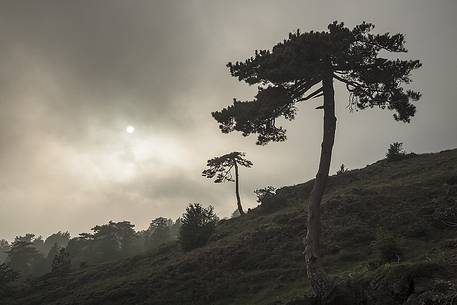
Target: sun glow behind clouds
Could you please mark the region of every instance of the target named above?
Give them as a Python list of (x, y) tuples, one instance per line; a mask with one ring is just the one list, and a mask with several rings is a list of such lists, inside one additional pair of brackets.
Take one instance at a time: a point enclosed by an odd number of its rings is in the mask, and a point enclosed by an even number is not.
[(126, 131), (127, 133), (131, 134), (135, 132), (135, 128), (134, 127), (130, 125), (131, 126), (127, 126)]
[(125, 132), (121, 134), (108, 131), (98, 131), (93, 135), (98, 145), (96, 147), (86, 151), (78, 151), (66, 152), (66, 163), (70, 171), (75, 175), (79, 176), (89, 184), (94, 187), (104, 183), (126, 183), (148, 172), (154, 172), (158, 177), (162, 174), (169, 172), (170, 168), (185, 167), (188, 154), (186, 148), (178, 142), (175, 138), (168, 136), (155, 134), (149, 130), (147, 135), (143, 134), (145, 130), (130, 132), (125, 128)]

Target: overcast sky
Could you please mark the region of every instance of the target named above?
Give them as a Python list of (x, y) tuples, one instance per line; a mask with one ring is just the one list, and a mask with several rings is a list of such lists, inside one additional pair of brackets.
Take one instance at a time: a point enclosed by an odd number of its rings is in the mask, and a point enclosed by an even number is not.
[[(457, 0), (324, 1), (214, 1), (151, 1), (102, 0), (94, 1), (1, 1), (0, 5), (0, 238), (11, 239), (29, 232), (45, 236), (60, 230), (76, 235), (106, 221), (130, 220), (140, 229), (146, 228), (151, 219), (160, 216), (178, 218), (188, 203), (199, 202), (213, 205), (220, 216), (228, 216), (235, 208), (234, 184), (215, 184), (201, 176), (207, 158), (231, 151), (244, 151), (254, 163), (252, 169), (241, 169), (242, 198), (246, 207), (255, 206), (254, 189), (267, 185), (280, 186), (301, 183), (313, 177), (317, 167), (321, 138), (322, 112), (313, 109), (317, 104), (300, 105), (296, 120), (287, 124), (288, 141), (261, 147), (255, 145), (255, 136), (244, 138), (239, 134), (222, 135), (209, 113), (232, 103), (232, 98), (250, 99), (257, 90), (230, 77), (225, 64), (230, 61), (242, 60), (252, 55), (255, 49), (267, 49), (286, 38), (290, 31), (324, 30), (333, 20), (343, 21), (351, 27), (365, 20), (376, 24), (375, 32), (403, 32), (407, 36), (408, 57), (422, 60), (424, 66), (415, 73), (413, 87), (421, 91), (424, 96), (417, 105), (417, 114), (410, 125), (394, 121), (390, 111), (372, 110), (350, 113), (345, 109), (349, 98), (341, 85), (336, 87), (338, 126), (331, 173), (343, 163), (350, 168), (363, 167), (382, 158), (390, 142), (402, 141), (410, 152), (433, 152), (457, 147), (457, 100), (455, 72), (457, 68)], [(130, 124), (136, 129), (132, 135), (125, 132)]]

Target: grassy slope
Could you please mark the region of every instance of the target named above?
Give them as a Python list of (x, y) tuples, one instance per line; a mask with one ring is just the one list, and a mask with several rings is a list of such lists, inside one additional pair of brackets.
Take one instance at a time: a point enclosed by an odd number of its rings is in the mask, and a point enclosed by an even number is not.
[[(276, 301), (283, 302), (302, 296), (309, 291), (302, 258), (302, 240), (305, 229), (304, 199), (312, 186), (312, 181), (304, 184), (282, 188), (277, 192), (284, 206), (270, 214), (258, 208), (243, 217), (222, 221), (208, 246), (184, 254), (176, 244), (163, 247), (156, 252), (113, 263), (87, 267), (62, 276), (46, 276), (23, 287), (18, 294), (0, 302), (2, 304), (94, 304), (168, 304), (272, 304)], [(442, 208), (457, 205), (457, 198), (447, 194), (449, 187), (446, 182), (449, 177), (457, 175), (457, 149), (434, 154), (424, 154), (399, 162), (380, 161), (359, 170), (354, 170), (344, 175), (331, 177), (323, 203), (323, 261), (326, 269), (335, 276), (356, 279), (365, 279), (387, 274), (414, 272), (414, 276), (437, 277), (452, 281), (457, 259), (457, 243), (453, 246), (452, 240), (457, 239), (456, 229), (441, 225), (431, 215)], [(388, 264), (372, 271), (368, 266), (376, 257), (369, 245), (376, 237), (376, 232), (381, 229), (401, 240), (402, 253), (400, 263)]]

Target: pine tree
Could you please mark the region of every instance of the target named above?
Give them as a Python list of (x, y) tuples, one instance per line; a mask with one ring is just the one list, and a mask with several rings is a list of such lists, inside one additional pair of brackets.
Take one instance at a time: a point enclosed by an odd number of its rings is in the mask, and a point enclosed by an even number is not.
[(415, 107), (411, 102), (420, 99), (420, 93), (405, 89), (403, 85), (410, 83), (410, 72), (420, 67), (421, 63), (417, 60), (394, 60), (380, 56), (387, 52), (406, 52), (404, 34), (370, 34), (375, 25), (365, 22), (350, 29), (336, 21), (328, 26), (328, 31), (299, 33), (290, 33), (288, 39), (274, 46), (272, 50), (256, 51), (254, 56), (242, 62), (228, 63), (231, 75), (251, 85), (258, 85), (258, 93), (252, 101), (241, 101), (234, 99), (233, 105), (211, 114), (219, 122), (221, 131), (225, 133), (239, 131), (245, 136), (252, 134), (258, 134), (257, 144), (263, 145), (271, 141), (284, 141), (286, 137), (286, 129), (276, 125), (276, 120), (282, 117), (288, 120), (295, 119), (296, 104), (323, 96), (323, 104), (315, 109), (323, 109), (323, 139), (319, 166), (313, 189), (308, 199), (307, 231), (305, 239), (305, 262), (313, 290), (320, 299), (325, 299), (333, 288), (333, 283), (321, 267), (320, 260), (320, 235), (321, 227), (320, 204), (325, 188), (329, 172), (336, 127), (335, 105), (333, 84), (335, 80), (343, 83), (349, 92), (349, 109), (354, 110), (377, 107), (395, 111), (394, 117), (396, 121), (410, 122), (410, 118), (415, 114)]
[(187, 208), (181, 219), (182, 223), (179, 234), (179, 239), (184, 250), (188, 251), (205, 245), (214, 231), (218, 219), (213, 210), (213, 207), (203, 208), (200, 204), (196, 203), (197, 204), (190, 204)]
[[(245, 153), (237, 152), (232, 152), (227, 154), (211, 159), (207, 161), (207, 169), (202, 172), (202, 175), (210, 179), (216, 176), (215, 183), (220, 183), (228, 181), (231, 182), (235, 182), (235, 190), (238, 210), (241, 216), (245, 214), (242, 207), (241, 200), (239, 192), (239, 166), (250, 167), (254, 164), (252, 162), (244, 158)], [(232, 172), (233, 168), (235, 173), (235, 177), (233, 180)]]

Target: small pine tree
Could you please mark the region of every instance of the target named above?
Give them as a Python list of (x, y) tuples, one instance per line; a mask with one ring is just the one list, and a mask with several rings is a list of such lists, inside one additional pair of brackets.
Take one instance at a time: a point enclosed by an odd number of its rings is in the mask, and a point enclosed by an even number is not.
[[(227, 154), (211, 159), (207, 161), (207, 169), (202, 172), (202, 175), (210, 179), (216, 177), (214, 181), (215, 183), (230, 182), (235, 182), (235, 190), (237, 201), (237, 205), (240, 215), (244, 215), (245, 214), (243, 210), (240, 197), (239, 186), (239, 166), (250, 168), (254, 164), (245, 158), (245, 153), (239, 152), (232, 152)], [(232, 177), (232, 167), (235, 172), (235, 178)]]
[(386, 157), (388, 161), (397, 161), (401, 160), (405, 158), (406, 154), (405, 150), (403, 148), (403, 143), (401, 142), (395, 142), (391, 144), (386, 154)]
[(203, 208), (200, 204), (196, 203), (197, 204), (190, 204), (186, 209), (186, 211), (181, 218), (182, 224), (180, 228), (179, 239), (182, 246), (183, 250), (188, 251), (205, 245), (214, 231), (218, 219), (213, 210), (213, 207)]

